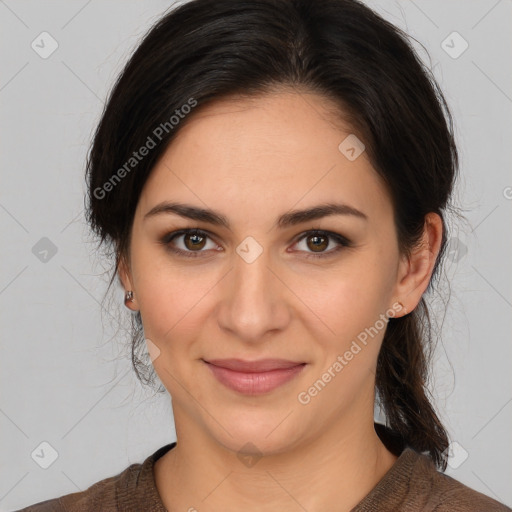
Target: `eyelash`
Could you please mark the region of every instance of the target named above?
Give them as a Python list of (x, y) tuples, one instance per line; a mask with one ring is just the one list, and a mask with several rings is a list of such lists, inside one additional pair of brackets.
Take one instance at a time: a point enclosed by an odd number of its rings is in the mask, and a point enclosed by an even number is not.
[[(339, 244), (337, 248), (321, 253), (307, 253), (305, 257), (308, 258), (325, 258), (330, 257), (337, 253), (343, 248), (352, 246), (351, 241), (344, 237), (336, 233), (323, 230), (311, 230), (301, 234), (294, 244), (298, 243), (309, 236), (320, 235), (333, 240)], [(206, 232), (197, 228), (191, 228), (189, 229), (184, 229), (172, 232), (167, 234), (161, 239), (161, 243), (170, 251), (181, 256), (194, 258), (197, 257), (201, 257), (199, 253), (206, 252), (201, 250), (197, 251), (183, 251), (172, 246), (171, 243), (177, 237), (188, 234), (209, 238), (211, 239), (210, 235)]]

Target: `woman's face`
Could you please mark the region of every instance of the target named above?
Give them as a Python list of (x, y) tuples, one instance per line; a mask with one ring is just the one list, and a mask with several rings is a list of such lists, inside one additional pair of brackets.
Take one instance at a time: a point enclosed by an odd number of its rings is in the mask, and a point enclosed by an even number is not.
[[(257, 99), (219, 102), (194, 113), (156, 165), (141, 194), (133, 222), (129, 270), (119, 269), (126, 289), (135, 292), (131, 307), (140, 310), (155, 370), (172, 397), (177, 434), (217, 442), (235, 451), (250, 442), (260, 452), (277, 453), (362, 421), (373, 421), (375, 367), (388, 316), (402, 316), (397, 300), (413, 310), (422, 291), (407, 299), (400, 283), (404, 263), (399, 256), (391, 201), (363, 151), (350, 139), (339, 147), (350, 133), (331, 124), (321, 96), (282, 92)], [(237, 374), (240, 387), (235, 389), (219, 380), (207, 362), (220, 359), (258, 360), (279, 359), (306, 364), (288, 373), (292, 378), (271, 389), (263, 387), (261, 378), (250, 393), (251, 376)], [(229, 225), (187, 218), (162, 207), (168, 202), (216, 211)], [(330, 203), (357, 209), (361, 214), (339, 213), (308, 220), (291, 214)], [(196, 228), (205, 233), (200, 234), (168, 236), (176, 231)], [(341, 235), (348, 245), (326, 234), (307, 234), (314, 229)], [(235, 379), (236, 374), (221, 369), (222, 375)]]

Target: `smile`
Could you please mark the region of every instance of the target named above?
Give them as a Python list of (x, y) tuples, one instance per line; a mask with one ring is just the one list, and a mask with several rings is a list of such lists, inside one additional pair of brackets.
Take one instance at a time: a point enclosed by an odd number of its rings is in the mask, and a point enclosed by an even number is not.
[(204, 361), (216, 379), (225, 386), (232, 390), (244, 394), (251, 395), (255, 395), (267, 393), (290, 381), (302, 371), (307, 363), (299, 363), (281, 360), (265, 360), (252, 362), (248, 361), (234, 360), (217, 360), (213, 361)]

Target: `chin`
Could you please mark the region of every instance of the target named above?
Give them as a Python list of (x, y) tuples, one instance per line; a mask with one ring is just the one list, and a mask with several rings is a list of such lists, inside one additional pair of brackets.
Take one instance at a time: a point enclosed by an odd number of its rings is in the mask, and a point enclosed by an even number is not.
[(221, 445), (240, 456), (247, 455), (258, 457), (272, 455), (276, 455), (287, 452), (298, 443), (296, 427), (294, 428), (295, 432), (290, 432), (290, 424), (286, 425), (281, 416), (278, 421), (269, 420), (264, 422), (260, 417), (259, 421), (235, 421), (231, 424), (225, 423), (227, 432), (220, 428), (214, 427), (216, 432), (211, 432), (211, 436)]

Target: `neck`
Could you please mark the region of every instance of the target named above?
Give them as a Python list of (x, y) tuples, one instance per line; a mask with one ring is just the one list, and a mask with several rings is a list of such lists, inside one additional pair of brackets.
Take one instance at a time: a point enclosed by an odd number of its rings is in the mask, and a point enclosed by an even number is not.
[(178, 442), (175, 447), (155, 463), (155, 476), (157, 488), (164, 504), (169, 511), (180, 510), (199, 510), (204, 511), (244, 509), (248, 512), (272, 510), (320, 512), (326, 510), (350, 511), (374, 488), (398, 458), (389, 451), (376, 434), (372, 419), (363, 424), (346, 422), (332, 430), (308, 440), (284, 453), (246, 460), (245, 466), (236, 454), (194, 428), (181, 430), (177, 428)]

